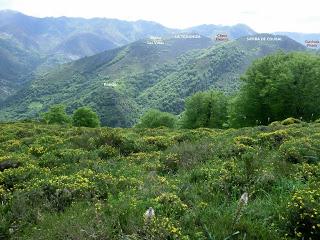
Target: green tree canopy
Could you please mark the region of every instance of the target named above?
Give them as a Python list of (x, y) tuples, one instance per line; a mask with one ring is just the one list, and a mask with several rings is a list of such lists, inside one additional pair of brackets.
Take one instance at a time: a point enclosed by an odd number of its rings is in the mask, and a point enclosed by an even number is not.
[(143, 114), (143, 115), (140, 120), (140, 121), (137, 125), (137, 127), (148, 128), (155, 128), (163, 126), (166, 127), (170, 128), (174, 128), (176, 124), (177, 120), (177, 117), (171, 113), (163, 112), (160, 111), (155, 109), (152, 109)]
[(68, 123), (70, 122), (70, 118), (67, 114), (66, 112), (66, 108), (64, 105), (58, 104), (60, 105), (54, 105), (50, 107), (49, 111), (43, 114), (43, 117), (45, 121), (49, 124), (63, 124)]
[(267, 124), (272, 121), (284, 119), (290, 117), (301, 118), (305, 120), (312, 120), (320, 117), (320, 57), (312, 54), (302, 53), (277, 53), (255, 61), (242, 78), (243, 84), (239, 94), (234, 100), (230, 109), (231, 125), (235, 127), (250, 126), (257, 124)]
[(226, 123), (227, 119), (227, 97), (223, 93), (216, 91), (209, 91), (205, 92), (200, 92), (186, 99), (185, 110), (182, 117), (182, 128), (197, 128), (201, 127), (212, 128), (222, 128), (224, 123)]
[(96, 112), (95, 112), (89, 107), (82, 107), (80, 108), (79, 108), (74, 112), (72, 117), (73, 123), (74, 126), (90, 127), (94, 128), (95, 127), (99, 127), (100, 125), (100, 120)]

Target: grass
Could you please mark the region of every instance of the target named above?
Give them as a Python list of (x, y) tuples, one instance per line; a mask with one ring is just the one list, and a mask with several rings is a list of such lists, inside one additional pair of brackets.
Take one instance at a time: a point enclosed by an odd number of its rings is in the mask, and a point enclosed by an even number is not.
[[(173, 130), (164, 128), (152, 129), (121, 129), (101, 128), (93, 129), (19, 122), (0, 124), (0, 165), (6, 163), (6, 169), (0, 172), (0, 239), (166, 239), (319, 239), (320, 229), (320, 193), (319, 189), (320, 171), (320, 150), (319, 136), (320, 124), (312, 123), (298, 123), (261, 127), (221, 130), (204, 129), (190, 130)], [(236, 216), (240, 197), (245, 191), (250, 195), (247, 205), (243, 206), (240, 216)], [(145, 222), (144, 213), (150, 206), (155, 210), (155, 216), (151, 221)]]

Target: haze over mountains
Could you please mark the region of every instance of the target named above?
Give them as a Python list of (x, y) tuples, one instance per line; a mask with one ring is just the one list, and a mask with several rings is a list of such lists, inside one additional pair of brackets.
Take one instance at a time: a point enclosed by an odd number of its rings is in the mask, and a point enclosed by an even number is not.
[[(100, 18), (89, 19), (60, 17), (61, 18), (36, 18), (12, 11), (0, 11), (0, 120), (7, 120), (33, 117), (53, 104), (62, 103), (67, 104), (69, 112), (82, 105), (90, 105), (99, 113), (103, 124), (110, 126), (132, 126), (145, 109), (154, 108), (178, 114), (182, 111), (185, 98), (196, 92), (214, 88), (229, 92), (235, 91), (239, 85), (239, 77), (255, 59), (277, 51), (308, 51), (303, 44), (306, 39), (320, 39), (320, 34), (283, 33), (280, 37), (268, 34), (258, 34), (248, 26), (240, 24), (234, 26), (202, 25), (182, 30), (167, 28), (158, 23), (140, 20), (133, 22)], [(216, 34), (226, 35), (229, 41), (215, 41)], [(269, 41), (260, 39), (274, 39)]]

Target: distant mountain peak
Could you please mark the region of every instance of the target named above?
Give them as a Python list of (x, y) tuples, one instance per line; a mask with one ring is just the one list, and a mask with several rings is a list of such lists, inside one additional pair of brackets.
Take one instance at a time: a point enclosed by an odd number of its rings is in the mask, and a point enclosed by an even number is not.
[(202, 24), (204, 25), (200, 25), (183, 30), (183, 31), (196, 32), (200, 34), (211, 38), (215, 38), (218, 34), (222, 34), (227, 35), (228, 40), (229, 39), (236, 39), (244, 36), (256, 34), (256, 32), (248, 26), (244, 24), (239, 24), (231, 26), (220, 25), (208, 24)]
[(21, 14), (23, 13), (14, 10), (8, 9), (2, 9), (4, 10), (0, 10), (0, 13), (15, 14)]

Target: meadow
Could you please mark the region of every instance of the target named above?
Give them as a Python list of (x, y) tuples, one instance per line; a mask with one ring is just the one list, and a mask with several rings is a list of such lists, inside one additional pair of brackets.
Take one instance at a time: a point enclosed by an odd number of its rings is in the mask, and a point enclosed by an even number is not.
[[(51, 125), (33, 122), (0, 123), (0, 239), (62, 239), (121, 239), (125, 240), (196, 239), (320, 239), (320, 190), (319, 186), (320, 174), (320, 123), (307, 123), (288, 119), (282, 122), (275, 122), (267, 126), (223, 130), (202, 128), (194, 130), (175, 130), (164, 128), (149, 129), (129, 128), (91, 128)], [(149, 207), (154, 208), (154, 216), (146, 217), (145, 213)]]

